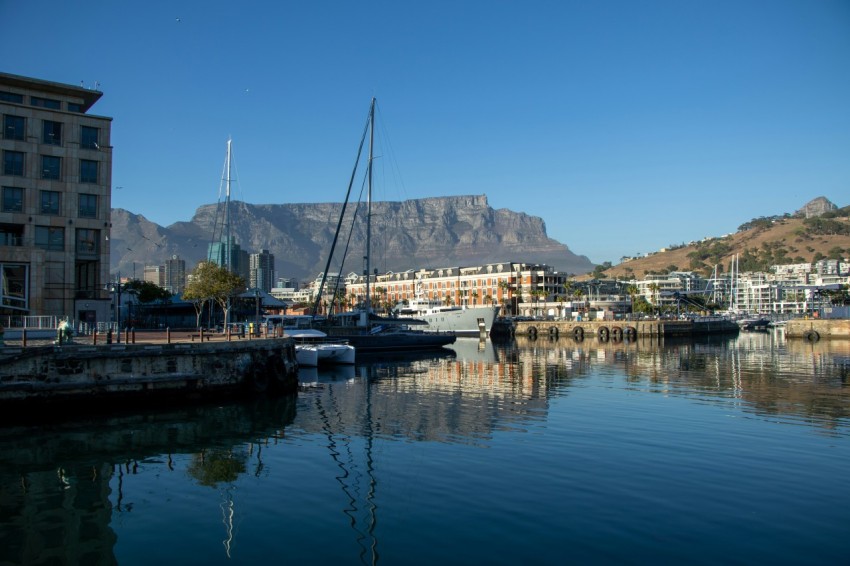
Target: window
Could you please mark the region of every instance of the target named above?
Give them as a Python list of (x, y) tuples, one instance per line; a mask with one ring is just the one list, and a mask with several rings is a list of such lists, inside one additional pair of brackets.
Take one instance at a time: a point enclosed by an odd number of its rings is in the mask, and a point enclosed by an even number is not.
[(99, 230), (87, 229), (76, 229), (76, 253), (82, 255), (96, 255), (98, 252)]
[(64, 251), (64, 228), (59, 227), (41, 226), (35, 226), (35, 246), (50, 251)]
[(98, 162), (90, 160), (80, 160), (80, 183), (98, 183)]
[(24, 153), (15, 151), (4, 151), (4, 168), (3, 170), (5, 175), (23, 176), (24, 172)]
[(3, 212), (23, 212), (23, 189), (16, 187), (2, 187), (2, 202), (0, 206)]
[(53, 145), (61, 145), (62, 137), (62, 123), (48, 120), (43, 120), (43, 138), (42, 140), (44, 144)]
[(59, 100), (47, 99), (39, 97), (31, 96), (31, 105), (33, 106), (51, 109), (58, 110), (62, 107)]
[(3, 130), (3, 136), (5, 139), (16, 140), (25, 140), (25, 118), (20, 116), (4, 115)]
[(79, 194), (79, 200), (78, 217), (97, 217), (97, 207), (98, 199), (97, 195), (89, 194)]
[(27, 301), (27, 295), (26, 291), (28, 287), (27, 266), (23, 264), (18, 264), (2, 263), (0, 266), (0, 305), (13, 308), (24, 309), (28, 308)]
[(91, 149), (99, 149), (99, 129), (94, 127), (85, 126), (81, 126), (81, 140), (80, 144), (82, 148)]
[(77, 103), (68, 102), (67, 105), (68, 112), (83, 113), (82, 105)]
[(42, 179), (59, 180), (61, 176), (61, 158), (59, 157), (42, 155)]
[(59, 215), (61, 204), (61, 193), (56, 191), (41, 190), (41, 201), (40, 212), (44, 214)]
[(14, 246), (18, 247), (22, 246), (23, 240), (23, 234), (24, 226), (20, 224), (12, 224), (0, 223), (0, 246)]
[(21, 94), (13, 93), (2, 91), (0, 91), (0, 101), (15, 103), (22, 104), (23, 102), (23, 97)]

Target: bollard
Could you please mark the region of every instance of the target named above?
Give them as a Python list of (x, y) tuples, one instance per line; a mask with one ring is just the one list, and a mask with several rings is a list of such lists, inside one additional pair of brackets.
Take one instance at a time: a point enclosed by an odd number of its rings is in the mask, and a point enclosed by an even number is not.
[(110, 327), (107, 331), (106, 336), (106, 344), (112, 344), (112, 330)]
[(136, 342), (136, 336), (135, 329), (134, 326), (131, 330), (132, 344), (135, 344)]
[(229, 326), (226, 333), (226, 341), (230, 342), (231, 340), (231, 330)]
[(97, 345), (97, 330), (95, 330), (92, 334), (92, 345)]
[(22, 347), (26, 348), (27, 344), (27, 331), (25, 327), (23, 330), (22, 328)]
[(199, 332), (200, 341), (203, 345), (204, 337), (204, 330), (202, 327)]
[(166, 343), (169, 344), (171, 343), (171, 336), (170, 327), (167, 327), (166, 330)]
[(129, 344), (129, 328), (125, 327), (124, 336), (124, 342), (125, 344)]

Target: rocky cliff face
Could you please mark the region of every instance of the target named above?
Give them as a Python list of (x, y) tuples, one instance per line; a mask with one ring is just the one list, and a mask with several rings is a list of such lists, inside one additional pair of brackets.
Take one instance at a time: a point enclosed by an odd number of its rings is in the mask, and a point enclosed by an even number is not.
[[(543, 219), (505, 209), (495, 210), (490, 207), (485, 196), (460, 196), (409, 200), (401, 202), (376, 202), (372, 204), (372, 268), (382, 272), (434, 267), (469, 266), (505, 261), (548, 264), (560, 271), (579, 274), (591, 271), (594, 266), (586, 257), (575, 255), (567, 246), (548, 237)], [(241, 249), (254, 253), (265, 249), (274, 255), (277, 275), (306, 280), (324, 271), (342, 209), (342, 203), (256, 205), (241, 202), (230, 202), (230, 229)], [(112, 211), (111, 257), (112, 269), (126, 275), (134, 271), (140, 278), (142, 265), (161, 264), (173, 254), (185, 259), (189, 270), (206, 256), (208, 243), (220, 239), (224, 214), (223, 206), (205, 205), (197, 210), (192, 220), (164, 228), (120, 208)], [(331, 268), (332, 272), (362, 272), (366, 233), (362, 204), (356, 222), (351, 223), (357, 204), (348, 204)], [(348, 249), (345, 264), (341, 263), (347, 241)]]
[(837, 206), (825, 197), (821, 196), (810, 201), (802, 208), (796, 211), (795, 215), (805, 218), (809, 218), (821, 216), (826, 212), (837, 210)]

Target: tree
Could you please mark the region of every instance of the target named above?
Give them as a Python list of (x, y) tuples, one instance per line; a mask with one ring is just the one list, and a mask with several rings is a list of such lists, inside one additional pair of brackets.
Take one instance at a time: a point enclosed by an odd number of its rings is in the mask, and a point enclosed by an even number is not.
[(141, 303), (148, 303), (159, 300), (165, 300), (172, 297), (172, 293), (161, 287), (153, 283), (148, 281), (132, 280), (125, 284), (125, 289), (135, 291), (137, 299)]
[(228, 323), (231, 297), (245, 288), (244, 279), (225, 268), (215, 263), (205, 261), (198, 264), (193, 272), (191, 280), (184, 291), (183, 298), (192, 302), (195, 306), (197, 318), (197, 326), (200, 326), (200, 318), (203, 308), (203, 303), (207, 300), (213, 300), (223, 309), (225, 327)]

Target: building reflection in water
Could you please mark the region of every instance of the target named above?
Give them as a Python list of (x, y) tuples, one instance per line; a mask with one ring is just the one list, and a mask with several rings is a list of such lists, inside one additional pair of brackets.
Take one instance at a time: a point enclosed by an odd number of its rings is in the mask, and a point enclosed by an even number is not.
[(263, 450), (287, 437), (312, 434), (326, 441), (327, 455), (338, 469), (335, 480), (346, 503), (343, 512), (364, 563), (377, 563), (379, 546), (376, 534), (379, 460), (372, 456), (376, 439), (487, 445), (498, 431), (524, 429), (530, 422), (548, 418), (549, 401), (595, 379), (621, 380), (637, 393), (693, 397), (701, 403), (735, 403), (740, 410), (762, 418), (817, 428), (827, 434), (848, 424), (850, 345), (847, 341), (785, 341), (781, 331), (696, 340), (578, 341), (571, 338), (529, 340), (520, 338), (504, 343), (463, 339), (441, 355), (425, 354), (413, 357), (365, 359), (356, 366), (303, 374), (304, 386), (297, 398), (281, 398), (85, 420), (38, 428), (9, 426), (0, 428), (0, 563), (85, 563), (114, 564), (117, 538), (111, 526), (117, 515), (133, 512), (133, 502), (124, 500), (124, 486), (137, 475), (139, 462), (175, 470), (173, 456), (190, 455), (186, 470), (196, 485), (207, 487), (221, 509), (223, 555), (232, 556), (239, 518), (239, 503), (234, 483), (247, 474), (266, 482)]

